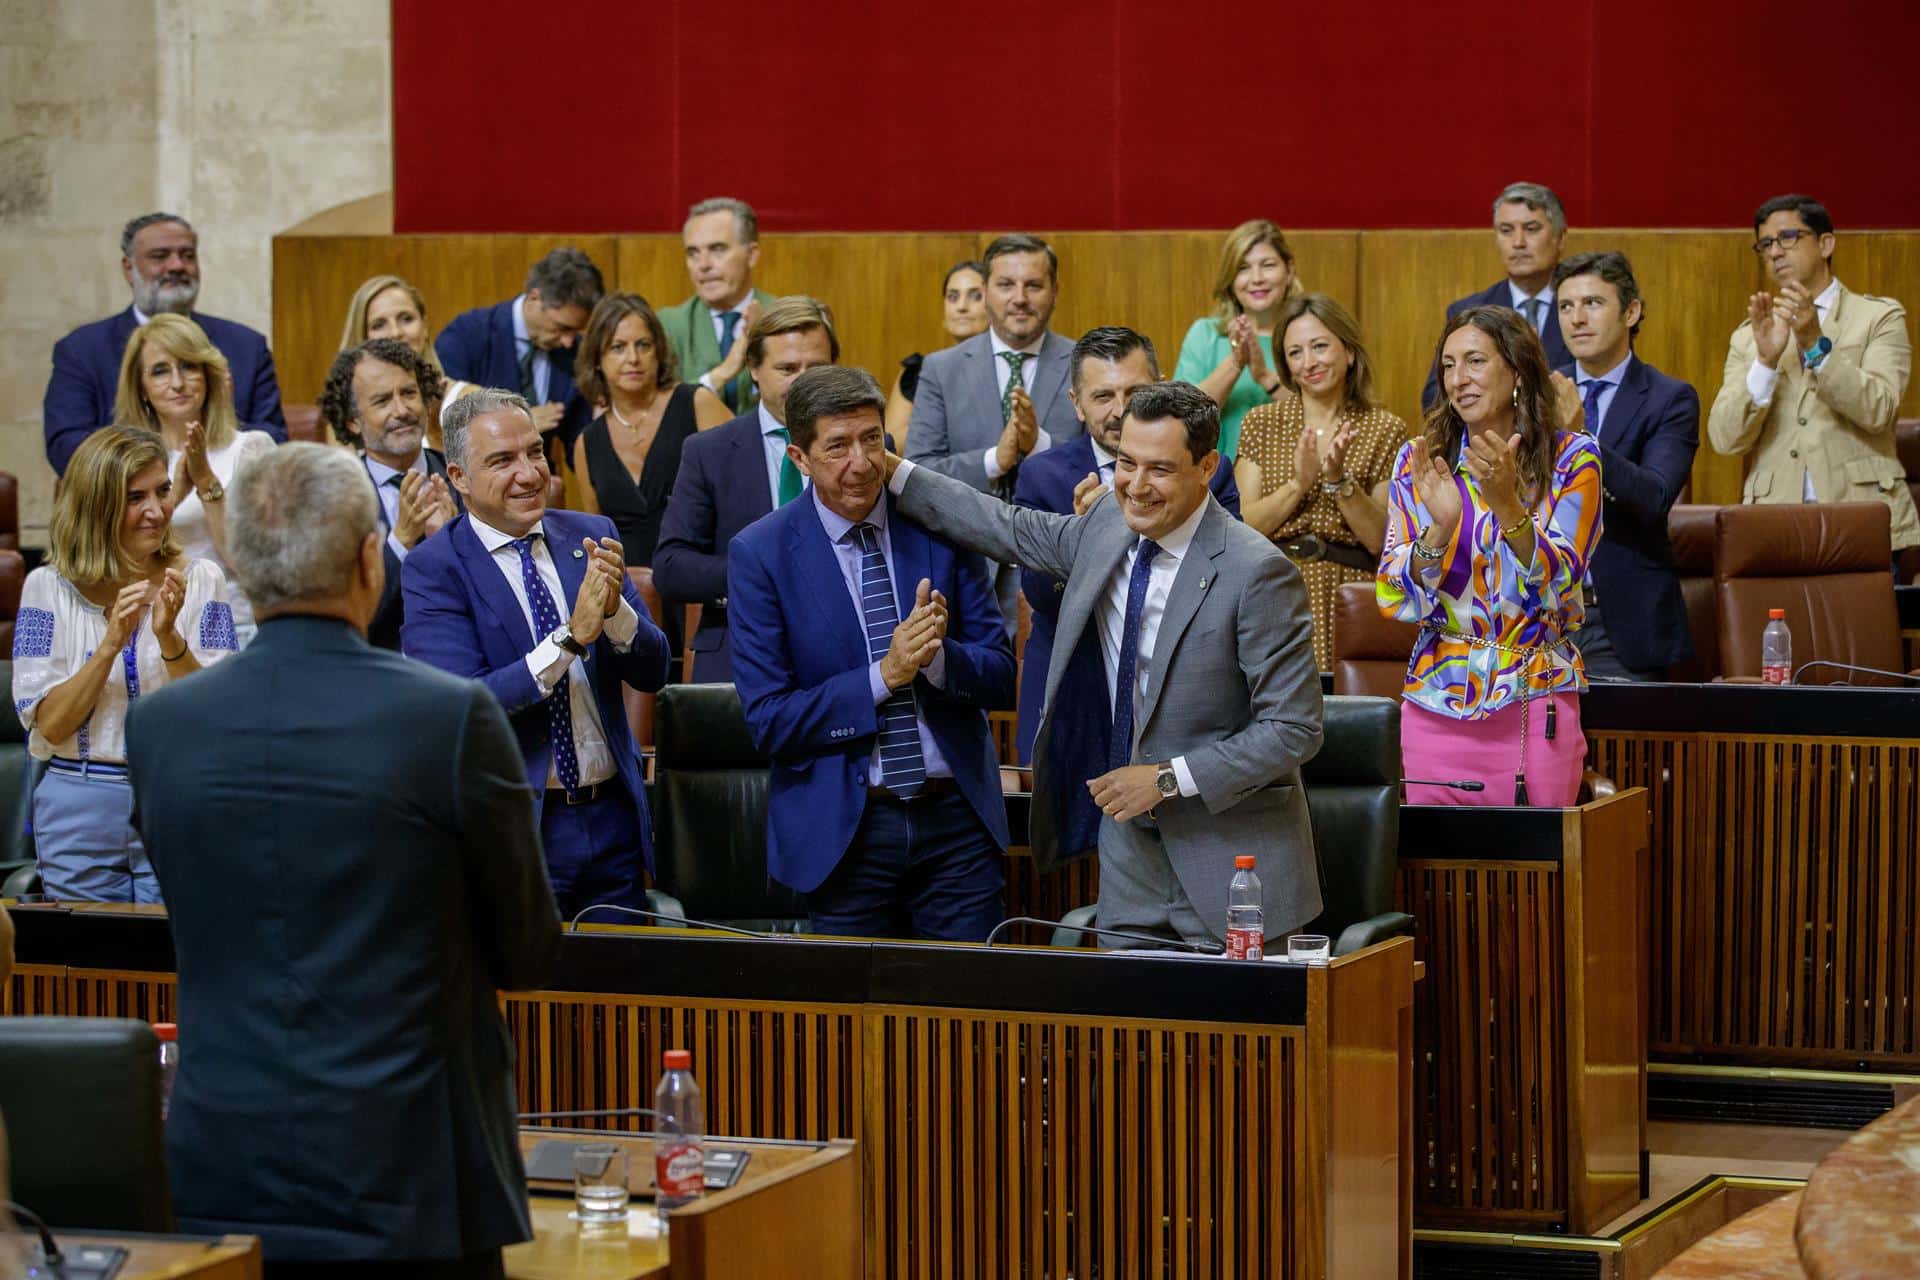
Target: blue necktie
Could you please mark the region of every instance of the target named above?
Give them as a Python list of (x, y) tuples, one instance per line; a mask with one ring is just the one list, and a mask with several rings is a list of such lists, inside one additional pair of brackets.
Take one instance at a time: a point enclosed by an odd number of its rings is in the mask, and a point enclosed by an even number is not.
[(1602, 390), (1607, 384), (1599, 379), (1591, 379), (1584, 384), (1584, 409), (1587, 432), (1596, 442), (1600, 439), (1601, 416), (1601, 407), (1600, 402)]
[[(720, 357), (723, 361), (729, 352), (733, 343), (737, 325), (742, 313), (734, 309), (721, 313), (721, 332), (719, 342)], [(729, 408), (738, 410), (737, 377), (728, 381), (721, 389), (723, 399)]]
[(1530, 298), (1525, 301), (1526, 314), (1529, 324), (1540, 334), (1544, 334), (1544, 322), (1547, 303), (1541, 298)]
[[(878, 708), (880, 721), (879, 746), (881, 764), (879, 783), (904, 801), (916, 795), (925, 781), (926, 773), (912, 684), (893, 692)], [(877, 661), (887, 653), (900, 617), (885, 559), (874, 525), (862, 521), (852, 527), (861, 553), (861, 601), (870, 660)]]
[(1109, 754), (1109, 770), (1130, 764), (1133, 751), (1134, 710), (1134, 689), (1141, 622), (1153, 561), (1161, 549), (1155, 541), (1141, 539), (1129, 581), (1114, 691), (1113, 729)]
[[(554, 753), (555, 771), (561, 785), (569, 791), (576, 790), (581, 783), (574, 736), (570, 703), (570, 671), (564, 671), (546, 701), (550, 724), (550, 738)], [(531, 551), (534, 535), (512, 541), (519, 554), (524, 587), (534, 620), (537, 639), (549, 636), (560, 627), (561, 621), (555, 601), (537, 570)]]

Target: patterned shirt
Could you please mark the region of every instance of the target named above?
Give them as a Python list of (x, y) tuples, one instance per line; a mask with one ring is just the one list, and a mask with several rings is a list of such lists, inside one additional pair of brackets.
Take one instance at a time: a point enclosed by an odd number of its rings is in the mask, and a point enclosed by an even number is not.
[(1427, 710), (1465, 721), (1487, 718), (1516, 701), (1586, 688), (1582, 658), (1569, 636), (1584, 620), (1581, 586), (1602, 525), (1601, 463), (1597, 444), (1583, 433), (1562, 433), (1546, 493), (1534, 509), (1535, 550), (1529, 563), (1520, 562), (1461, 461), (1454, 466), (1464, 510), (1452, 545), (1434, 562), (1413, 558), (1411, 544), (1433, 518), (1415, 494), (1409, 467), (1410, 444), (1399, 449), (1392, 475), (1385, 551), (1376, 584), (1376, 600), (1385, 615), (1422, 625), (1409, 664), (1404, 697)]

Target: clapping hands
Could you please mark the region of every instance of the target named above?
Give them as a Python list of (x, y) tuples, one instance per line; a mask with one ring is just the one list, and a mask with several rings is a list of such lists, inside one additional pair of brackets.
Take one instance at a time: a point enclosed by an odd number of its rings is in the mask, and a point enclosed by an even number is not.
[(932, 590), (930, 580), (922, 578), (916, 589), (915, 606), (895, 628), (887, 653), (880, 659), (880, 676), (889, 689), (900, 689), (911, 683), (920, 670), (931, 664), (941, 651), (947, 634), (948, 608), (946, 599), (942, 593)]

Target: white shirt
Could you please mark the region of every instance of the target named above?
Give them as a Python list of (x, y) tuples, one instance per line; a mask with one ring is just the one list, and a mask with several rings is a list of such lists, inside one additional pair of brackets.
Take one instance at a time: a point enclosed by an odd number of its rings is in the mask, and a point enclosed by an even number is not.
[(1555, 304), (1554, 292), (1551, 284), (1544, 287), (1536, 294), (1529, 295), (1510, 279), (1508, 283), (1513, 308), (1532, 323), (1527, 307), (1528, 301), (1538, 301), (1544, 304), (1544, 308), (1540, 312), (1537, 332), (1543, 335), (1550, 314)]
[[(581, 787), (611, 779), (616, 769), (583, 660), (558, 646), (535, 622), (514, 537), (470, 515), (470, 523), (503, 575), (538, 641), (525, 660), (542, 696), (550, 695), (563, 673), (570, 673), (569, 700)], [(531, 554), (536, 570), (554, 602), (563, 625), (571, 615), (572, 606), (563, 588), (541, 523), (536, 523), (528, 535), (541, 534), (532, 543)], [(638, 630), (638, 616), (624, 598), (615, 614), (606, 620), (603, 631), (620, 652), (628, 650)], [(547, 787), (560, 787), (556, 765), (550, 764)]]
[[(533, 347), (525, 318), (524, 309), (527, 299), (524, 293), (515, 299), (510, 311), (516, 347), (516, 361), (530, 349), (535, 353), (530, 366), (534, 392), (533, 404), (547, 403), (551, 372), (549, 360), (551, 354)], [(452, 403), (449, 395), (447, 402)]]
[[(131, 682), (125, 656), (116, 661), (89, 716), (71, 736), (58, 742), (45, 738), (37, 723), (37, 710), (46, 693), (74, 676), (105, 639), (107, 614), (49, 566), (42, 566), (30, 572), (23, 586), (15, 633), (12, 695), (17, 716), (29, 733), (30, 754), (42, 760), (58, 757), (73, 760), (122, 764), (126, 762), (125, 723), (130, 706), (141, 696), (167, 684), (168, 673), (146, 611), (142, 613), (132, 644), (133, 666)], [(238, 644), (225, 573), (212, 561), (194, 558), (186, 567), (186, 592), (175, 627), (203, 668), (238, 650)]]
[(1092, 448), (1096, 466), (1096, 472), (1101, 482), (1111, 488), (1117, 459), (1102, 447), (1097, 440), (1092, 438), (1093, 433), (1089, 432), (1089, 442)]
[(773, 509), (778, 509), (780, 503), (779, 499), (780, 479), (786, 457), (787, 441), (784, 437), (787, 429), (769, 411), (763, 398), (758, 404), (757, 412), (768, 476), (769, 494)]
[[(1746, 383), (1752, 405), (1758, 409), (1764, 409), (1770, 404), (1777, 386), (1779, 374), (1777, 368), (1768, 368), (1761, 363), (1757, 355), (1749, 368)], [(1829, 284), (1814, 300), (1817, 318), (1822, 324), (1838, 295), (1840, 285), (1837, 277), (1831, 277)], [(1818, 498), (1809, 470), (1803, 468), (1803, 502), (1817, 502)], [(1790, 345), (1794, 341), (1790, 335)]]
[[(1038, 358), (1045, 341), (1045, 333), (1027, 348), (1015, 348), (1004, 342), (993, 328), (988, 328), (997, 389), (1001, 399), (1005, 400), (1012, 371), (1012, 362), (1002, 357), (1001, 352), (1021, 351), (1029, 357), (1023, 364), (1021, 375), (1023, 386), (1031, 393), (1034, 376), (1038, 368)], [(997, 443), (984, 451), (984, 469), (989, 480), (998, 478), (1004, 473), (998, 462)], [(1052, 442), (1045, 429), (1038, 429), (1036, 443), (1028, 456), (1047, 450)], [(1035, 409), (1038, 416), (1040, 406), (1036, 404)]]
[[(176, 506), (172, 520), (172, 527), (188, 557), (210, 561), (225, 574), (227, 583), (225, 599), (230, 603), (237, 635), (244, 646), (257, 631), (250, 602), (231, 570), (215, 549), (204, 505), (197, 492), (190, 489)], [(208, 461), (216, 477), (224, 488), (230, 489), (239, 466), (248, 459), (272, 449), (277, 442), (265, 431), (247, 430), (236, 433), (235, 438), (222, 448), (208, 450)], [(167, 463), (168, 475), (174, 474), (182, 452), (169, 449)]]
[[(390, 467), (369, 455), (363, 454), (362, 460), (379, 496), (385, 526), (390, 530), (386, 545), (398, 559), (404, 562), (410, 549), (399, 541), (395, 532), (401, 491), (400, 485), (388, 483), (391, 478), (405, 474)], [(416, 455), (413, 463), (405, 471), (423, 475), (428, 474), (423, 450)]]
[[(1208, 505), (1204, 500), (1184, 522), (1158, 541), (1161, 549), (1152, 563), (1140, 623), (1133, 690), (1135, 732), (1140, 731), (1140, 703), (1150, 679), (1157, 635), (1171, 587)], [(1117, 706), (1115, 689), (1129, 584), (1141, 543), (1137, 538), (1109, 579), (1098, 610), (1104, 668), (1111, 706)], [(1199, 790), (1182, 755), (1170, 760), (1182, 797), (1198, 796)], [(896, 497), (901, 493), (916, 464), (902, 460), (888, 485)]]

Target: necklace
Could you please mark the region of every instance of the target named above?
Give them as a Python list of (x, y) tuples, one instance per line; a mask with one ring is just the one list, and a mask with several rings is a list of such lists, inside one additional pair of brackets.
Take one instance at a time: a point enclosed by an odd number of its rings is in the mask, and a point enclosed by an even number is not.
[(619, 411), (610, 395), (608, 401), (608, 410), (613, 419), (624, 428), (637, 434), (641, 426), (645, 425), (646, 420), (652, 407), (651, 403), (638, 413), (639, 423), (629, 422)]

